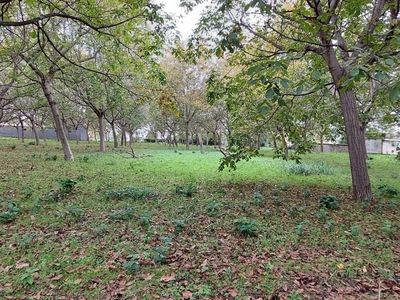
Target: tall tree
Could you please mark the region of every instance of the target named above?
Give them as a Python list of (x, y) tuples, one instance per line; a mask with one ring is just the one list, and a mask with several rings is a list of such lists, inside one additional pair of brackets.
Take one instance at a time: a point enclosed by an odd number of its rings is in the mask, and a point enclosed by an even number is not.
[[(113, 74), (113, 64), (107, 67), (93, 63), (89, 67), (86, 63), (94, 61), (106, 52), (111, 52), (118, 57), (117, 50), (122, 49), (131, 54), (131, 59), (145, 60), (158, 54), (164, 39), (164, 29), (169, 26), (164, 21), (163, 15), (160, 11), (161, 7), (146, 0), (136, 1), (108, 0), (99, 2), (94, 0), (84, 1), (60, 1), (56, 0), (44, 1), (38, 0), (28, 1), (22, 5), (20, 1), (6, 0), (1, 3), (0, 31), (9, 39), (3, 39), (1, 51), (10, 53), (10, 56), (22, 59), (25, 63), (18, 63), (19, 68), (32, 80), (36, 81), (41, 87), (50, 107), (58, 135), (64, 150), (65, 160), (73, 160), (73, 155), (68, 143), (61, 121), (59, 108), (55, 99), (53, 88), (58, 74), (63, 74), (67, 68), (80, 68), (108, 76)], [(26, 71), (26, 67), (30, 68), (32, 74)], [(151, 21), (155, 26), (147, 26)], [(141, 52), (135, 51), (141, 47)]]
[[(227, 52), (241, 51), (249, 54), (246, 64), (247, 74), (252, 76), (252, 80), (262, 81), (265, 86), (266, 102), (271, 100), (285, 105), (283, 96), (290, 86), (297, 85), (296, 97), (309, 92), (304, 90), (304, 83), (309, 80), (316, 84), (316, 90), (324, 89), (326, 83), (322, 80), (322, 74), (326, 72), (330, 74), (335, 92), (338, 96), (345, 126), (349, 152), (354, 199), (369, 200), (373, 198), (366, 162), (366, 151), (363, 128), (357, 108), (357, 88), (360, 78), (367, 77), (380, 81), (383, 75), (391, 72), (394, 66), (398, 66), (400, 43), (398, 20), (400, 2), (391, 0), (367, 0), (357, 1), (331, 0), (327, 1), (313, 0), (301, 0), (288, 2), (257, 0), (248, 1), (238, 0), (225, 1), (216, 0), (208, 7), (208, 11), (203, 15), (197, 32), (202, 34), (203, 39), (193, 38), (190, 45), (194, 49), (202, 51), (200, 47), (207, 35), (212, 38), (207, 39), (208, 43), (218, 56), (222, 56)], [(294, 62), (310, 60), (319, 67), (303, 75), (304, 81), (291, 82), (287, 75)], [(398, 101), (400, 93), (400, 84), (398, 80), (390, 88), (390, 97)], [(189, 9), (196, 3), (203, 2), (202, 0), (180, 0)], [(275, 72), (266, 77), (266, 70)]]

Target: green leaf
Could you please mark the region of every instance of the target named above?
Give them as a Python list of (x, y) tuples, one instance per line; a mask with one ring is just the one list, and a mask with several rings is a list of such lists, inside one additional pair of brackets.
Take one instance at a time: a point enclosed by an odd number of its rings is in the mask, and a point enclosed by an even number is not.
[(319, 80), (320, 80), (321, 76), (321, 73), (319, 71), (315, 70), (314, 70), (311, 75), (314, 79)]
[(385, 63), (390, 66), (393, 66), (395, 63), (393, 59), (391, 58), (389, 58), (385, 60)]
[(267, 106), (262, 106), (258, 108), (257, 111), (260, 115), (266, 115), (268, 113), (269, 109)]
[(247, 72), (248, 75), (253, 75), (255, 73), (259, 72), (262, 68), (262, 66), (260, 65), (255, 65), (257, 66), (253, 66), (248, 69)]
[(389, 94), (390, 99), (393, 101), (399, 101), (400, 95), (400, 88), (394, 88)]
[(303, 91), (303, 86), (302, 85), (298, 87), (297, 87), (296, 91), (296, 95), (301, 95)]
[(283, 97), (279, 97), (278, 100), (278, 105), (281, 107), (286, 105), (285, 101), (284, 101)]
[(284, 79), (280, 79), (280, 81), (282, 85), (284, 88), (284, 89), (288, 89), (289, 88), (288, 81), (289, 80)]
[(267, 99), (272, 99), (275, 95), (275, 93), (273, 89), (271, 88), (267, 90), (265, 96)]
[(355, 68), (354, 68), (350, 71), (350, 75), (353, 77), (355, 77), (359, 74), (359, 70), (360, 71), (358, 67)]
[(384, 76), (383, 76), (382, 72), (378, 71), (375, 75), (375, 79), (379, 81), (383, 79)]

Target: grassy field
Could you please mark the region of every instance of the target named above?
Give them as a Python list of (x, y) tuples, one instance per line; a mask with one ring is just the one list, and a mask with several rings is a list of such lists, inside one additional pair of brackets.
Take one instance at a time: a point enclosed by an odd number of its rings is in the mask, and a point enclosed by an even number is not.
[(203, 156), (195, 146), (189, 151), (174, 149), (161, 145), (135, 144), (135, 149), (140, 158), (133, 158), (123, 150), (113, 150), (109, 144), (106, 153), (99, 153), (97, 143), (71, 145), (76, 158), (75, 162), (64, 162), (60, 144), (50, 141), (46, 145), (34, 146), (27, 139), (24, 144), (15, 139), (0, 139), (0, 299), (276, 299), (400, 299), (400, 163), (395, 161), (393, 156), (372, 155), (368, 163), (375, 199), (372, 203), (351, 201), (351, 180), (347, 155), (340, 153), (315, 153), (304, 156), (302, 165), (272, 159), (272, 150), (263, 150), (262, 155), (247, 162), (240, 163), (237, 171), (217, 171), (221, 154), (210, 147)]

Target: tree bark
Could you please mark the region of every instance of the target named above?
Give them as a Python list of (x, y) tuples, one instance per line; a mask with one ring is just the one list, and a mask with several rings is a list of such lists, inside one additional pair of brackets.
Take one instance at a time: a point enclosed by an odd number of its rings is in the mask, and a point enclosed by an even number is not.
[(73, 161), (74, 157), (69, 144), (67, 138), (63, 125), (57, 103), (54, 101), (52, 92), (51, 91), (50, 82), (48, 78), (42, 74), (38, 76), (41, 78), (41, 85), (45, 96), (49, 104), (53, 117), (55, 125), (55, 129), (58, 137), (62, 145), (65, 160), (69, 161)]
[(189, 132), (189, 125), (187, 122), (185, 125), (185, 140), (186, 150), (189, 150), (190, 148)]
[(200, 151), (202, 155), (203, 154), (205, 153), (204, 146), (203, 142), (202, 135), (201, 133), (198, 133), (198, 139), (200, 147)]
[(36, 145), (40, 145), (40, 141), (38, 132), (36, 126), (36, 125), (33, 119), (29, 119), (31, 123), (32, 132), (35, 139), (35, 143)]
[(115, 123), (114, 122), (110, 122), (111, 128), (112, 128), (113, 140), (114, 148), (118, 148), (118, 141), (117, 134), (115, 126)]
[(105, 152), (105, 132), (104, 117), (104, 113), (99, 113), (101, 114), (98, 114), (99, 127), (100, 145), (100, 152)]
[(345, 68), (341, 66), (332, 47), (326, 49), (322, 55), (325, 59), (339, 95), (342, 113), (344, 120), (348, 146), (353, 188), (353, 198), (364, 201), (373, 199), (372, 191), (366, 161), (367, 154), (363, 129), (358, 117), (356, 97), (353, 90), (348, 88), (342, 87), (341, 84), (349, 75)]

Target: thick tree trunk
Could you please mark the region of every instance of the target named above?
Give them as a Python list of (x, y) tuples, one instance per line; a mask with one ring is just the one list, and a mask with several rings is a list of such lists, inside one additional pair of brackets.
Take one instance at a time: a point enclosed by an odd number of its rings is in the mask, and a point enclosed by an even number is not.
[(340, 94), (340, 99), (343, 117), (344, 117), (349, 153), (353, 190), (353, 198), (361, 200), (372, 200), (372, 194), (370, 181), (366, 161), (367, 154), (364, 135), (361, 124), (359, 123), (357, 110), (356, 107), (356, 99), (352, 90), (348, 90)]
[(353, 188), (353, 198), (360, 200), (372, 200), (373, 197), (371, 187), (366, 161), (367, 154), (363, 129), (358, 117), (358, 115), (355, 95), (354, 94), (354, 90), (342, 87), (343, 80), (349, 76), (347, 71), (340, 65), (336, 55), (335, 51), (333, 47), (326, 49), (323, 55), (335, 84), (336, 89), (338, 90), (342, 113), (344, 120), (348, 146)]
[(45, 76), (41, 76), (42, 82), (42, 88), (45, 96), (49, 104), (53, 117), (56, 132), (59, 139), (62, 145), (65, 160), (69, 161), (73, 161), (74, 157), (69, 144), (67, 138), (63, 125), (57, 103), (54, 101), (49, 80)]
[(104, 117), (104, 113), (100, 113), (98, 116), (99, 126), (100, 146), (100, 152), (105, 152), (106, 147), (105, 146), (105, 130)]

